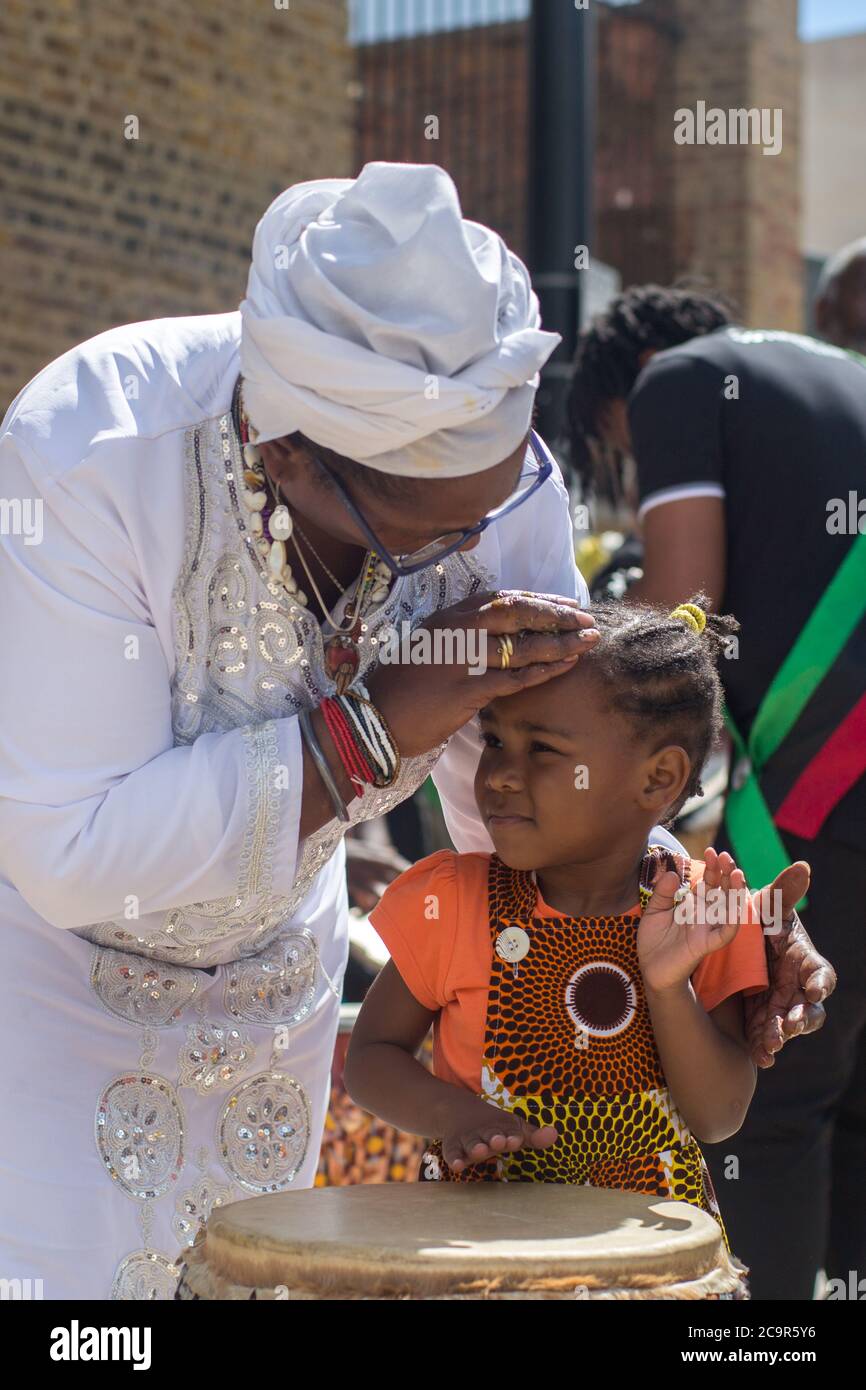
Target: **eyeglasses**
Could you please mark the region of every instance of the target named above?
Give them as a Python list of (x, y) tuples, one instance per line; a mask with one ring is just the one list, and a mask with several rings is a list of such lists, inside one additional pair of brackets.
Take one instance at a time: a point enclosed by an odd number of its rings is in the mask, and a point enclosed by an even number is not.
[(447, 533), (417, 550), (396, 559), (378, 537), (350, 495), (344, 483), (318, 455), (313, 454), (315, 461), (332, 482), (350, 515), (364, 536), (369, 548), (376, 553), (396, 577), (406, 577), (440, 561), (463, 547), (469, 539), (481, 534), (487, 527), (503, 518), (525, 502), (550, 477), (553, 466), (552, 457), (535, 431), (530, 430), (530, 448), (536, 466), (525, 468), (519, 476), (516, 488), (507, 500), (472, 526), (462, 531)]

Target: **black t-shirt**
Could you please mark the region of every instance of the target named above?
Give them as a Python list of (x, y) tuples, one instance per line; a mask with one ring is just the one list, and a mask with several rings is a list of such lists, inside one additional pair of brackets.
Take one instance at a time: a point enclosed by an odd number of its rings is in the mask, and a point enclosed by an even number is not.
[[(665, 500), (700, 494), (725, 497), (728, 577), (720, 611), (733, 613), (741, 624), (738, 658), (719, 662), (729, 708), (738, 727), (745, 735), (770, 683), (857, 535), (828, 530), (830, 500), (841, 499), (847, 508), (866, 498), (866, 365), (862, 359), (803, 336), (728, 327), (655, 355), (640, 374), (629, 400), (629, 415), (638, 474), (641, 514)], [(866, 690), (866, 620), (861, 620), (829, 676), (820, 685), (761, 780), (771, 809), (775, 811), (803, 768)], [(866, 777), (862, 777), (827, 819), (823, 833), (846, 844), (866, 845)], [(866, 532), (866, 504), (860, 525)]]

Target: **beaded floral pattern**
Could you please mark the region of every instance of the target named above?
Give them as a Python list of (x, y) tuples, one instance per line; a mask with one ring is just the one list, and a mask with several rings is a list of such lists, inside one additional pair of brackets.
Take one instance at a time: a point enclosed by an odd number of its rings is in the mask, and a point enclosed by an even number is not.
[(174, 1088), (163, 1078), (138, 1074), (118, 1077), (107, 1086), (100, 1099), (96, 1117), (96, 1142), (101, 1156), (110, 1175), (128, 1195), (142, 1201), (161, 1195), (176, 1181), (183, 1163), (184, 1132), (182, 1110)]
[(230, 1187), (211, 1178), (208, 1174), (203, 1174), (193, 1187), (178, 1195), (176, 1202), (176, 1212), (172, 1224), (180, 1245), (192, 1245), (198, 1232), (210, 1216), (213, 1209), (229, 1204), (235, 1199)]
[(188, 1026), (186, 1039), (179, 1056), (179, 1087), (190, 1087), (203, 1096), (230, 1086), (244, 1070), (250, 1067), (256, 1049), (248, 1033), (233, 1026), (211, 1021), (202, 1021)]
[(318, 954), (316, 942), (311, 932), (305, 930), (301, 932), (288, 932), (253, 959), (235, 962), (226, 968), (224, 1002), (227, 1014), (232, 1018), (256, 1024), (293, 1026), (302, 1022), (312, 1011), (316, 991)]
[(230, 1176), (247, 1191), (261, 1194), (283, 1190), (292, 1182), (304, 1159), (310, 1135), (310, 1110), (305, 1092), (295, 1079), (277, 1072), (267, 1072), (249, 1079), (227, 1100), (220, 1117), (217, 1142), (223, 1164)]
[(111, 1296), (114, 1301), (160, 1301), (173, 1299), (179, 1276), (179, 1268), (159, 1252), (143, 1248), (127, 1256), (119, 1265), (115, 1275)]
[(200, 981), (200, 975), (196, 970), (168, 966), (160, 962), (150, 962), (131, 954), (103, 948), (95, 948), (91, 969), (91, 984), (103, 1004), (112, 1014), (145, 1028), (169, 1026), (178, 1019), (186, 1006), (195, 997)]

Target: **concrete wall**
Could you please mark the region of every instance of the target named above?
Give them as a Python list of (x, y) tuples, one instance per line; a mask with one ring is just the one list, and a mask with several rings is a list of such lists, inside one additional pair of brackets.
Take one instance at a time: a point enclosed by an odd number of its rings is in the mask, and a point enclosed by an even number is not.
[(804, 209), (803, 228), (803, 248), (807, 253), (825, 256), (849, 242), (866, 235), (866, 32), (860, 34), (810, 43), (803, 46), (803, 132), (802, 165)]

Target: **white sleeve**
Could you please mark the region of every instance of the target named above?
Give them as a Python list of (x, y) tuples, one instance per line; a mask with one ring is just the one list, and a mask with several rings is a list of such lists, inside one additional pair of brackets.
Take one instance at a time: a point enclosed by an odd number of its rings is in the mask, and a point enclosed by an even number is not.
[[(575, 563), (574, 542), (568, 495), (557, 468), (534, 498), (505, 518), (499, 526), (501, 565), (498, 580), (501, 589), (518, 588), (576, 598), (589, 609), (589, 590)], [(481, 750), (476, 721), (471, 721), (450, 739), (432, 774), (439, 794), (447, 829), (458, 852), (491, 852), (492, 843), (479, 817), (475, 801), (473, 785)]]
[(51, 479), (26, 444), (7, 435), (0, 443), (0, 497), (28, 501), (31, 518), (41, 514), (42, 535), (10, 526), (0, 528), (0, 645), (6, 666), (0, 686), (0, 873), (45, 920), (58, 927), (74, 929), (131, 915), (125, 909), (134, 897), (138, 916), (234, 897), (255, 899), (268, 877), (276, 893), (288, 893), (294, 879), (301, 797), (302, 757), (297, 719), (281, 719), (221, 734), (205, 734), (188, 746), (173, 746), (169, 669), (141, 580), (141, 568), (120, 514), (72, 476)]

